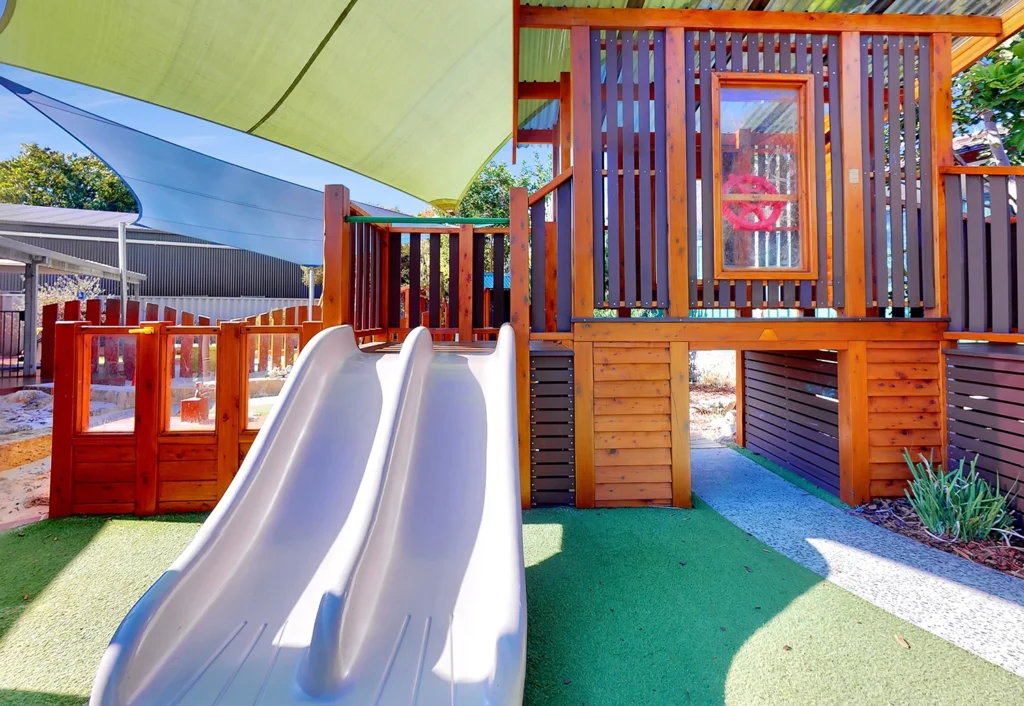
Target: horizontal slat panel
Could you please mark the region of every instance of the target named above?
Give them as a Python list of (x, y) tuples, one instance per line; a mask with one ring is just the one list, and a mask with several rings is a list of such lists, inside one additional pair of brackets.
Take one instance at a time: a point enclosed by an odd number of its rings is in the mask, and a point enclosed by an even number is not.
[(635, 431), (671, 431), (671, 417), (665, 413), (658, 415), (597, 415), (594, 419), (594, 426), (595, 432)]
[(198, 444), (160, 443), (158, 449), (158, 461), (214, 461), (217, 457), (217, 444)]
[(619, 415), (642, 414), (647, 415), (666, 414), (670, 412), (670, 401), (667, 397), (647, 398), (615, 397), (616, 398), (595, 399), (594, 410), (595, 415)]
[(73, 477), (74, 483), (134, 483), (136, 471), (136, 466), (134, 462), (105, 462), (101, 463), (93, 462), (82, 463), (76, 462), (73, 469)]
[(594, 381), (622, 381), (637, 380), (656, 381), (669, 379), (669, 364), (632, 364), (596, 365), (594, 369)]
[(158, 502), (188, 501), (211, 500), (216, 499), (216, 481), (160, 481), (158, 485)]
[(594, 361), (596, 365), (631, 363), (640, 364), (669, 364), (669, 347), (648, 348), (621, 348), (605, 346), (594, 346)]
[(74, 443), (73, 456), (75, 463), (97, 463), (132, 462), (136, 461), (136, 448), (134, 438), (128, 443), (112, 443), (104, 445)]
[(595, 466), (627, 466), (650, 465), (671, 465), (671, 450), (664, 448), (656, 449), (596, 449), (595, 454)]
[(635, 398), (652, 397), (669, 397), (669, 385), (668, 380), (662, 381), (638, 381), (616, 382), (594, 382), (594, 398), (610, 398), (631, 397)]
[(159, 481), (193, 481), (216, 480), (218, 468), (215, 460), (207, 461), (161, 461), (158, 466), (158, 475)]
[(670, 500), (672, 496), (672, 490), (671, 483), (628, 483), (596, 484), (596, 499), (604, 501), (611, 500)]
[(671, 466), (624, 466), (616, 467), (609, 466), (605, 467), (596, 467), (595, 472), (596, 483), (666, 483), (671, 482)]
[(117, 482), (115, 483), (75, 483), (72, 492), (72, 504), (87, 504), (134, 503), (135, 497), (135, 482)]
[(602, 432), (595, 434), (595, 448), (599, 449), (652, 448), (671, 448), (671, 432), (645, 431), (622, 431), (620, 432)]

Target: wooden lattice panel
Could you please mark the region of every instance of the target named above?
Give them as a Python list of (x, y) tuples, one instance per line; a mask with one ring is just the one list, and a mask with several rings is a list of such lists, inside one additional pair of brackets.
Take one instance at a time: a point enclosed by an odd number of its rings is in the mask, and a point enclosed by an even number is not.
[(869, 454), (871, 467), (870, 493), (872, 497), (901, 497), (911, 474), (903, 459), (903, 450), (907, 448), (915, 459), (922, 453), (927, 456), (934, 452), (935, 459), (941, 459), (942, 437), (941, 368), (939, 364), (939, 342), (909, 343), (878, 343), (868, 343), (867, 351)]

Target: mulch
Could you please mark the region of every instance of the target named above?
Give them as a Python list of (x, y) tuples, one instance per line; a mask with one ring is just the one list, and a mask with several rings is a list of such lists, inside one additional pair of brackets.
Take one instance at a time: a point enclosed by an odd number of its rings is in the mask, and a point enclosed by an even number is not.
[(884, 527), (934, 548), (953, 554), (1018, 578), (1024, 578), (1024, 541), (1012, 537), (1009, 545), (1003, 540), (990, 539), (983, 541), (962, 542), (945, 540), (929, 533), (906, 498), (894, 499), (879, 499), (857, 508), (855, 512), (874, 524)]

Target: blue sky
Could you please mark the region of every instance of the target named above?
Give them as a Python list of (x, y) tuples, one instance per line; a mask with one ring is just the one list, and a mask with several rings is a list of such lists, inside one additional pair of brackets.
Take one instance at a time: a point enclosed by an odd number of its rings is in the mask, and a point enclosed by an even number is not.
[[(318, 189), (329, 183), (343, 183), (348, 185), (355, 200), (416, 214), (426, 206), (424, 202), (387, 186), (329, 163), (255, 137), (163, 108), (59, 79), (0, 64), (0, 75), (72, 105), (169, 141), (254, 170)], [(4, 89), (0, 87), (0, 160), (18, 154), (22, 143), (33, 142), (62, 151), (83, 153), (88, 150), (40, 114)], [(550, 161), (550, 148), (521, 148), (518, 157), (519, 165), (535, 153)], [(511, 161), (511, 144), (506, 144), (494, 159), (507, 162)]]

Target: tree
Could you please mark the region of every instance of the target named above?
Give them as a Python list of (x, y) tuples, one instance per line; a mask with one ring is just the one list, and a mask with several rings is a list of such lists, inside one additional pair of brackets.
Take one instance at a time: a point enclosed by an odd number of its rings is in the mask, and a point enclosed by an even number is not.
[(123, 181), (100, 160), (92, 155), (67, 154), (32, 143), (22, 144), (22, 153), (12, 158), (0, 161), (0, 202), (29, 205), (125, 212), (138, 212), (135, 199)]
[(472, 182), (458, 208), (455, 215), (459, 217), (484, 217), (505, 218), (509, 217), (509, 189), (518, 186), (526, 187), (531, 193), (552, 179), (551, 168), (542, 164), (537, 158), (525, 162), (518, 177), (514, 176), (506, 162), (491, 162), (486, 165)]
[(989, 146), (992, 159), (997, 165), (1024, 164), (1024, 38), (1018, 35), (995, 49), (982, 59), (956, 76), (953, 81), (953, 101), (955, 129), (958, 136), (976, 135), (980, 130)]

